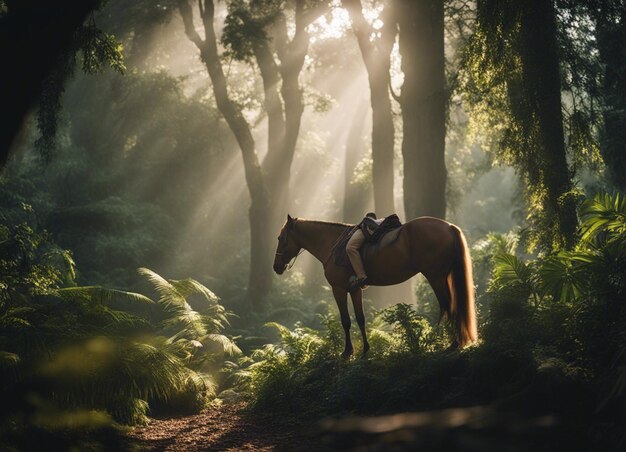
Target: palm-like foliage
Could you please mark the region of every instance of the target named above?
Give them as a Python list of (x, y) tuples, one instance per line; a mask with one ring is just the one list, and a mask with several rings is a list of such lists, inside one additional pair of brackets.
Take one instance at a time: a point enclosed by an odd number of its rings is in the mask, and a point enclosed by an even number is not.
[[(35, 296), (26, 292), (0, 300), (0, 351), (0, 372), (4, 382), (32, 388), (45, 400), (62, 410), (100, 409), (108, 412), (115, 420), (127, 423), (143, 422), (149, 403), (158, 406), (172, 405), (188, 411), (185, 405), (200, 409), (215, 392), (215, 385), (209, 376), (195, 369), (196, 364), (207, 358), (204, 348), (206, 343), (219, 343), (225, 353), (234, 355), (240, 352), (236, 345), (221, 332), (227, 321), (227, 314), (215, 294), (195, 280), (168, 281), (148, 269), (140, 269), (152, 284), (160, 298), (156, 302), (142, 294), (94, 286), (72, 287), (54, 287), (61, 280), (56, 278)], [(196, 295), (204, 308), (201, 314), (192, 308), (187, 300)], [(1, 391), (11, 391), (11, 386)]]
[(163, 344), (139, 342), (122, 338), (98, 337), (78, 345), (66, 347), (52, 352), (51, 358), (44, 363), (37, 371), (54, 389), (52, 399), (58, 406), (66, 408), (94, 408), (108, 411), (116, 419), (125, 423), (136, 423), (144, 419), (147, 407), (141, 400), (168, 399), (176, 395), (183, 388), (187, 376), (191, 371), (185, 367), (184, 362), (168, 350)]
[(488, 293), (492, 296), (513, 298), (527, 300), (530, 298), (536, 306), (541, 303), (542, 295), (538, 289), (539, 284), (535, 266), (531, 263), (526, 263), (516, 256), (508, 253), (501, 253), (494, 256), (493, 270), (492, 277), (489, 283)]
[(598, 194), (592, 199), (585, 200), (581, 208), (580, 240), (575, 250), (561, 252), (544, 260), (538, 269), (543, 288), (551, 294), (554, 299), (569, 302), (598, 295), (605, 295), (606, 291), (620, 294), (626, 284), (624, 273), (626, 269), (624, 262), (626, 255), (626, 199), (618, 194)]
[[(541, 344), (540, 335), (545, 337), (544, 347), (559, 347), (564, 355), (576, 360), (613, 383), (600, 400), (599, 406), (603, 407), (618, 401), (623, 404), (625, 394), (626, 356), (624, 349), (626, 310), (623, 302), (626, 295), (626, 199), (620, 194), (599, 194), (581, 204), (579, 239), (573, 250), (561, 250), (551, 255), (526, 262), (511, 254), (503, 253), (496, 256), (490, 289), (498, 302), (490, 306), (490, 320), (487, 329), (497, 331), (500, 339), (512, 334), (517, 323), (524, 322), (524, 328), (519, 330), (520, 344), (527, 346), (529, 339)], [(526, 301), (533, 298), (539, 301), (540, 310), (529, 310)], [(522, 333), (535, 327), (534, 338)], [(495, 320), (507, 326), (504, 330), (498, 330)], [(552, 333), (555, 327), (560, 334)]]
[(622, 196), (618, 193), (613, 195), (606, 193), (599, 193), (592, 199), (587, 199), (583, 204), (580, 211), (581, 227), (580, 226), (581, 238), (582, 243), (588, 243), (604, 231), (608, 232), (614, 239), (618, 237), (623, 236), (626, 232), (626, 197)]
[(598, 194), (592, 199), (585, 200), (581, 208), (580, 242), (573, 251), (564, 250), (535, 262), (525, 263), (513, 254), (501, 253), (496, 255), (493, 276), (491, 283), (492, 290), (504, 290), (511, 295), (521, 298), (532, 296), (540, 300), (543, 294), (549, 295), (555, 300), (568, 303), (593, 295), (592, 292), (602, 291), (606, 284), (601, 282), (611, 282), (616, 289), (624, 285), (624, 278), (620, 276), (626, 250), (626, 199), (620, 195)]
[(568, 303), (580, 298), (583, 294), (585, 290), (585, 275), (593, 261), (593, 255), (587, 252), (574, 252), (562, 251), (555, 255), (545, 260), (539, 267), (539, 273), (542, 289), (549, 294), (555, 299)]

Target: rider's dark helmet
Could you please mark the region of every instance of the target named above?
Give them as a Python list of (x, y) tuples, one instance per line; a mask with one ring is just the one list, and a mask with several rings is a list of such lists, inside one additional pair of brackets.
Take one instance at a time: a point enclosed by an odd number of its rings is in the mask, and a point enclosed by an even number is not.
[(375, 213), (373, 212), (368, 212), (366, 215), (366, 217), (373, 218), (373, 219), (377, 219), (377, 217)]

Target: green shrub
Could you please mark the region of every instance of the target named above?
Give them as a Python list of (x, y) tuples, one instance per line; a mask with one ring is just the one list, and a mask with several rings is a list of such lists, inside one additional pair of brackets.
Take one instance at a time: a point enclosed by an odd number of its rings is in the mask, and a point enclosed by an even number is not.
[[(16, 215), (0, 225), (0, 377), (2, 381), (0, 394), (5, 402), (2, 418), (8, 428), (2, 436), (20, 443), (31, 432), (41, 438), (64, 435), (69, 426), (92, 422), (96, 429), (108, 428), (118, 423), (131, 424), (146, 423), (148, 412), (195, 413), (207, 407), (215, 394), (215, 383), (203, 369), (213, 369), (225, 356), (235, 356), (241, 352), (232, 341), (221, 333), (228, 323), (228, 315), (213, 292), (195, 280), (166, 280), (148, 269), (140, 269), (140, 274), (152, 287), (156, 297), (95, 286), (74, 286), (74, 262), (69, 253), (57, 247), (46, 233), (40, 233)], [(220, 349), (219, 357), (212, 351)]]

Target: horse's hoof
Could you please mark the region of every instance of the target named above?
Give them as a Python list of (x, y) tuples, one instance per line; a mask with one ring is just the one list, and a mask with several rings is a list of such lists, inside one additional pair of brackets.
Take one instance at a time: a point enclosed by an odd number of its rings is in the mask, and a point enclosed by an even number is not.
[(445, 351), (450, 352), (458, 351), (460, 348), (459, 343), (456, 341), (455, 341), (451, 343), (449, 347), (445, 349)]

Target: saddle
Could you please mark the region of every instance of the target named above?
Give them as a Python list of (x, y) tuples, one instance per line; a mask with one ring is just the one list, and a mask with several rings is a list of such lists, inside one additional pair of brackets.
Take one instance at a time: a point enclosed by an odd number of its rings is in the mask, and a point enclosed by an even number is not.
[[(385, 218), (381, 224), (377, 226), (373, 232), (365, 231), (366, 241), (359, 251), (364, 264), (365, 265), (374, 258), (378, 250), (393, 243), (398, 238), (402, 224), (399, 218), (395, 213)], [(346, 249), (347, 242), (355, 231), (363, 228), (363, 222), (353, 228), (349, 233), (336, 244), (333, 253), (333, 258), (336, 265), (350, 269), (352, 268)], [(371, 229), (371, 225), (367, 226)]]

